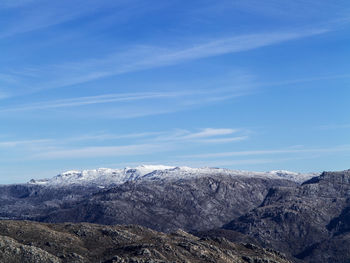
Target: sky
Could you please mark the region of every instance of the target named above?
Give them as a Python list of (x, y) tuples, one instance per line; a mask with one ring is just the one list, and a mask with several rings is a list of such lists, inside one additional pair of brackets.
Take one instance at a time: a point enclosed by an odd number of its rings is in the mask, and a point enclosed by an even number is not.
[(244, 170), (263, 171), (282, 169), (300, 172), (317, 172), (325, 170), (342, 170), (350, 168), (350, 1), (346, 0), (268, 0), (264, 1), (256, 0), (99, 0), (1, 0), (0, 7), (0, 184), (25, 182), (33, 178), (48, 178), (67, 170), (95, 169), (100, 167), (119, 168), (150, 164), (199, 167), (219, 167)]

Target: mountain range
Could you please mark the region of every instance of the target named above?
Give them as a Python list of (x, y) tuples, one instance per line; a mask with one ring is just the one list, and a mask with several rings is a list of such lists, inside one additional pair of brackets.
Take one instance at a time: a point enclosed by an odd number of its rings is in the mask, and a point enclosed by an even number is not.
[(10, 220), (29, 220), (50, 223), (62, 223), (66, 222), (77, 223), (86, 222), (107, 225), (126, 224), (138, 225), (170, 234), (181, 229), (201, 238), (222, 238), (236, 243), (249, 244), (284, 253), (287, 259), (294, 262), (350, 263), (350, 171), (314, 173), (303, 174), (285, 171), (256, 172), (240, 171), (217, 168), (201, 168), (153, 166), (120, 169), (102, 169), (79, 171), (69, 171), (58, 175), (50, 179), (34, 180), (21, 184), (0, 186), (0, 218)]
[(278, 170), (266, 172), (256, 172), (205, 167), (206, 168), (176, 167), (161, 165), (142, 165), (134, 168), (129, 167), (122, 169), (117, 169), (101, 168), (93, 170), (85, 170), (81, 171), (73, 170), (62, 173), (52, 178), (48, 179), (35, 180), (33, 179), (28, 183), (32, 184), (61, 187), (61, 186), (84, 185), (86, 186), (91, 185), (104, 187), (103, 186), (119, 185), (130, 181), (143, 180), (168, 179), (186, 179), (196, 177), (202, 177), (208, 175), (226, 175), (234, 177), (238, 176), (272, 178), (278, 179), (283, 178), (298, 182), (302, 182), (314, 176), (319, 175), (316, 173), (299, 173), (282, 170)]

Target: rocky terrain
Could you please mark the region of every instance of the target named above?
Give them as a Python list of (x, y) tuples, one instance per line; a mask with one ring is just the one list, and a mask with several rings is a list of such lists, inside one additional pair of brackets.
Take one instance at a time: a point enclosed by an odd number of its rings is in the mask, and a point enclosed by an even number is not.
[(0, 221), (0, 262), (13, 263), (86, 263), (90, 262), (113, 263), (130, 263), (183, 262), (244, 263), (254, 262), (259, 263), (290, 263), (284, 255), (270, 249), (263, 249), (251, 244), (234, 244), (223, 238), (199, 238), (180, 230), (170, 234), (166, 234), (138, 226), (131, 225), (127, 226), (107, 226), (88, 224), (48, 224), (23, 221)]
[(343, 263), (350, 262), (350, 170), (340, 172), (324, 172), (321, 176), (313, 178), (296, 187), (284, 187), (272, 188), (266, 196), (265, 200), (256, 208), (225, 225), (224, 229), (234, 230), (251, 237), (258, 241), (258, 243), (266, 247), (270, 247), (287, 253), (305, 262), (327, 262), (332, 263), (341, 262)]
[(55, 209), (40, 217), (33, 218), (36, 220), (46, 222), (87, 222), (105, 224), (139, 224), (156, 230), (168, 232), (180, 228), (187, 231), (198, 230), (205, 230), (219, 227), (233, 219), (244, 214), (259, 205), (263, 200), (269, 189), (274, 186), (295, 186), (294, 182), (278, 179), (248, 178), (233, 178), (226, 176), (204, 176), (206, 177), (175, 180), (164, 180), (131, 182), (96, 193), (77, 202), (64, 202), (59, 209)]
[[(71, 224), (63, 224), (57, 225), (25, 223), (34, 227), (47, 227), (59, 231), (58, 226), (67, 228), (91, 226), (85, 224), (73, 225), (82, 222), (97, 223), (102, 225), (133, 224), (168, 233), (181, 229), (197, 236), (196, 240), (202, 242), (217, 242), (224, 238), (237, 244), (246, 243), (282, 252), (293, 262), (322, 263), (350, 263), (350, 170), (339, 172), (325, 172), (320, 175), (310, 174), (305, 175), (284, 171), (276, 171), (264, 173), (244, 172), (213, 168), (200, 168), (153, 166), (149, 167), (130, 168), (122, 170), (102, 169), (81, 172), (75, 171), (66, 172), (51, 179), (35, 180), (25, 184), (0, 186), (0, 215), (2, 219), (31, 220), (49, 223), (71, 222)], [(6, 234), (0, 241), (3, 247), (12, 247), (12, 251), (2, 250), (4, 254), (19, 250), (34, 256), (42, 250), (42, 246), (31, 247), (29, 243), (24, 243), (15, 236), (22, 233), (18, 231), (11, 236)], [(42, 256), (48, 258), (56, 255), (45, 249)], [(248, 260), (245, 262), (266, 262), (260, 261)], [(76, 255), (83, 255), (75, 251)], [(188, 262), (197, 262), (193, 259)]]
[[(4, 219), (23, 219), (47, 222), (85, 222), (105, 224), (139, 224), (156, 230), (169, 232), (180, 228), (186, 231), (205, 230), (219, 227), (237, 217), (241, 216), (257, 206), (262, 202), (271, 187), (282, 186), (295, 187), (298, 183), (284, 178), (291, 175), (284, 173), (277, 175), (273, 173), (267, 174), (251, 173), (209, 168), (200, 169), (188, 168), (175, 168), (150, 171), (142, 166), (142, 169), (129, 169), (121, 171), (109, 171), (103, 170), (103, 180), (99, 180), (96, 171), (82, 173), (74, 172), (66, 173), (50, 180), (46, 180), (39, 183), (31, 182), (27, 184), (6, 186), (0, 187), (0, 216)], [(122, 177), (122, 183), (118, 183)]]

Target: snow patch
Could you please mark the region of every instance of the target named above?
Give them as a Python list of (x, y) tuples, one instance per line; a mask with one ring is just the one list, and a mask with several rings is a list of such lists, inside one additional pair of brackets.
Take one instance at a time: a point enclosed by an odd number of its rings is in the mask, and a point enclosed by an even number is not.
[(128, 167), (121, 169), (100, 168), (98, 169), (78, 171), (74, 170), (62, 173), (50, 179), (32, 180), (27, 183), (32, 184), (54, 186), (58, 187), (62, 186), (75, 185), (96, 186), (102, 188), (113, 185), (119, 185), (129, 181), (144, 180), (162, 180), (183, 179), (197, 177), (202, 177), (210, 175), (218, 175), (235, 176), (272, 178), (279, 179), (286, 179), (300, 183), (320, 174), (312, 173), (304, 174), (282, 170), (277, 170), (266, 172), (256, 172), (236, 170), (232, 170), (221, 168), (213, 168), (209, 167), (197, 168), (186, 167), (186, 166), (179, 167), (160, 165), (142, 165), (134, 168)]

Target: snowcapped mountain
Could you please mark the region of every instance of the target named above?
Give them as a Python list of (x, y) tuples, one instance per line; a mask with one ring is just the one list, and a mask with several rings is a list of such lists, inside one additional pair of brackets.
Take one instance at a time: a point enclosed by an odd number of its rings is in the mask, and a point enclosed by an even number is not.
[(299, 173), (283, 170), (272, 170), (274, 171), (270, 171), (267, 173), (273, 175), (290, 180), (301, 183), (312, 178), (313, 177), (318, 176), (321, 174), (319, 173)]
[(222, 175), (250, 177), (256, 177), (281, 178), (297, 182), (302, 182), (318, 175), (315, 173), (304, 174), (281, 170), (265, 172), (255, 172), (225, 169), (221, 168), (211, 168), (207, 167), (201, 168), (181, 167), (177, 167), (161, 165), (142, 165), (134, 168), (127, 167), (123, 169), (118, 169), (102, 168), (91, 170), (76, 171), (74, 170), (62, 173), (50, 179), (32, 180), (28, 183), (31, 184), (51, 186), (84, 185), (96, 185), (102, 187), (113, 185), (119, 185), (129, 181), (142, 180), (161, 180), (184, 179), (194, 177), (200, 177), (210, 175)]

